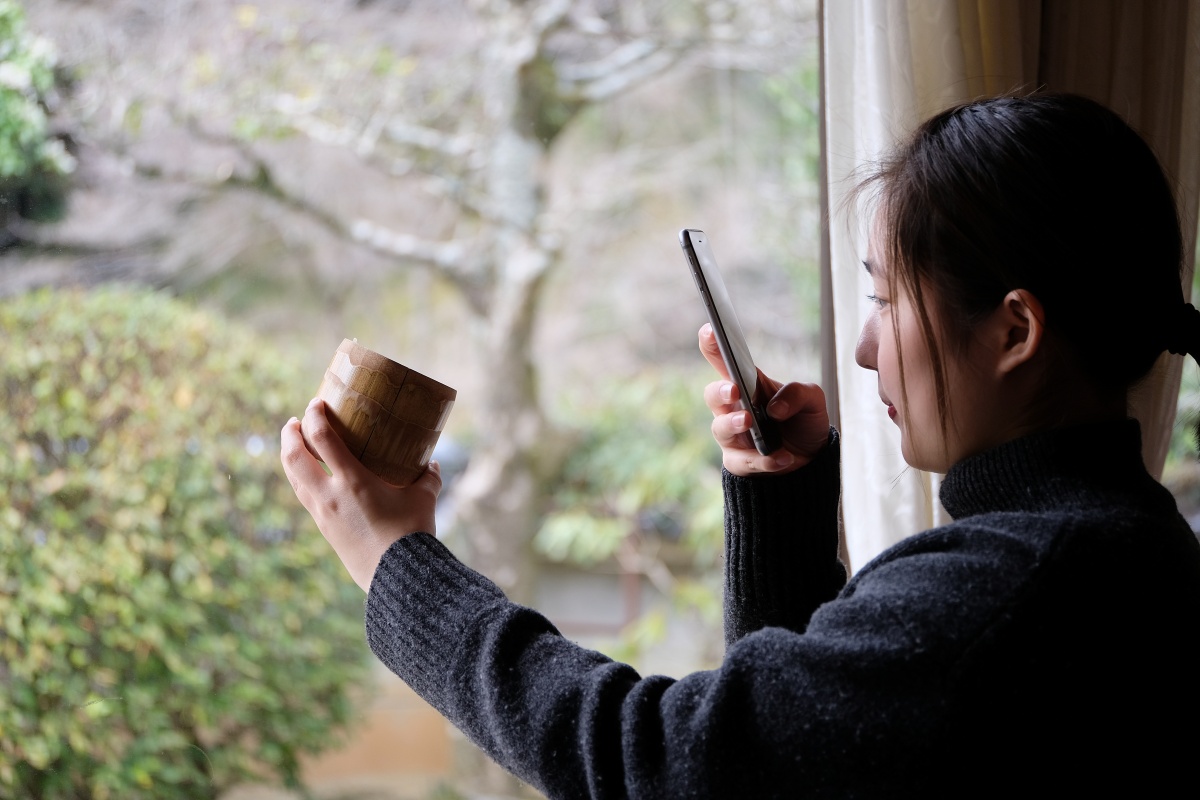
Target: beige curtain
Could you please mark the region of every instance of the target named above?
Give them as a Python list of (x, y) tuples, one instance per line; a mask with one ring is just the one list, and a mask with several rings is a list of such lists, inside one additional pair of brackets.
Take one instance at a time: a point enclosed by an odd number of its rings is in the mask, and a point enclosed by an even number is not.
[[(897, 432), (879, 405), (875, 376), (854, 364), (853, 348), (869, 307), (863, 299), (871, 286), (859, 264), (865, 249), (865, 219), (842, 204), (857, 175), (929, 115), (955, 103), (998, 93), (1044, 88), (1086, 94), (1116, 109), (1148, 139), (1176, 183), (1189, 250), (1186, 264), (1192, 264), (1200, 180), (1200, 0), (826, 0), (823, 6), (825, 149), (830, 209), (829, 251), (834, 312), (833, 336), (843, 441), (844, 519), (850, 564), (855, 570), (903, 537), (946, 520), (936, 500), (937, 477), (909, 469), (901, 459)], [(1153, 473), (1160, 473), (1170, 435), (1183, 359), (1165, 355), (1132, 404), (1145, 432), (1145, 459)]]

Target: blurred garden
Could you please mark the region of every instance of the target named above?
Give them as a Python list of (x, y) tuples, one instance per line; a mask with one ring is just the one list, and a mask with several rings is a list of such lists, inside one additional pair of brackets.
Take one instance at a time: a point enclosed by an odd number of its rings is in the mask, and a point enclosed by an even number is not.
[(278, 462), (278, 429), (305, 406), (340, 340), (351, 337), (459, 390), (438, 454), (448, 475), (438, 533), (459, 556), (544, 613), (568, 636), (653, 672), (680, 674), (720, 661), (720, 467), (701, 393), (713, 376), (695, 348), (703, 311), (675, 238), (680, 227), (708, 230), (756, 356), (768, 373), (811, 381), (818, 377), (817, 28), (813, 2), (782, 0), (262, 0), (0, 0), (0, 687), (0, 798), (110, 800), (148, 798), (434, 798), (534, 796), (484, 764), (460, 738), (373, 663), (362, 634), (362, 597), (292, 494)]

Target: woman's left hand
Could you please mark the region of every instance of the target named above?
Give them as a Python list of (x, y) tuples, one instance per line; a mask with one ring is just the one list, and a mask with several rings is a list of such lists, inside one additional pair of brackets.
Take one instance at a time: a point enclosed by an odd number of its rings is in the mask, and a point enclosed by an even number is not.
[(705, 401), (714, 415), (712, 434), (722, 450), (722, 465), (733, 475), (746, 476), (761, 473), (781, 474), (795, 470), (811, 462), (829, 441), (829, 420), (824, 392), (815, 384), (790, 383), (782, 384), (770, 378), (759, 369), (757, 378), (764, 396), (770, 398), (765, 410), (778, 427), (783, 446), (766, 457), (757, 452), (748, 432), (751, 420), (750, 412), (741, 407), (737, 385), (732, 382), (721, 355), (711, 324), (705, 323), (698, 332), (701, 352), (723, 379), (709, 384), (704, 393)]
[[(293, 417), (281, 431), (281, 462), (296, 494), (355, 581), (364, 591), (368, 590), (376, 568), (383, 555), (396, 540), (415, 532), (434, 533), (434, 511), (441, 484), (440, 468), (432, 461), (425, 473), (410, 486), (400, 488), (387, 483), (369, 471), (348, 449), (329, 423), (323, 401), (315, 398), (307, 408), (302, 422)], [(333, 473), (328, 474), (306, 446), (305, 438)]]

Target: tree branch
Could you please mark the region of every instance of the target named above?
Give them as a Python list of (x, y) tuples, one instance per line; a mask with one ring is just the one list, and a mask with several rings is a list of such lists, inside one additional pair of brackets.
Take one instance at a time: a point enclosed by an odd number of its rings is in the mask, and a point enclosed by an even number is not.
[(550, 0), (534, 10), (531, 22), (534, 33), (540, 42), (544, 41), (548, 36), (563, 25), (571, 11), (572, 5), (571, 0)]
[(430, 128), (411, 124), (393, 118), (384, 127), (384, 133), (391, 142), (424, 150), (456, 158), (465, 158), (474, 152), (478, 146), (474, 136), (449, 134)]
[(480, 276), (473, 274), (469, 267), (467, 244), (458, 241), (438, 242), (391, 231), (361, 218), (348, 224), (336, 215), (300, 196), (289, 191), (274, 179), (269, 165), (244, 142), (209, 132), (192, 118), (184, 121), (190, 131), (199, 138), (235, 147), (254, 168), (253, 178), (231, 176), (226, 183), (266, 194), (285, 206), (314, 220), (338, 237), (364, 245), (379, 253), (418, 263), (434, 270), (464, 290), (468, 295), (479, 294)]
[(472, 309), (479, 314), (485, 314), (488, 306), (490, 290), (486, 275), (472, 268), (471, 249), (465, 242), (453, 240), (449, 241), (434, 241), (390, 230), (365, 219), (358, 219), (353, 222), (349, 229), (352, 240), (390, 257), (416, 262), (432, 269), (438, 274), (458, 287)]
[(594, 61), (560, 67), (558, 73), (560, 78), (569, 82), (581, 82), (592, 81), (605, 77), (619, 69), (625, 68), (639, 60), (645, 58), (661, 48), (661, 43), (651, 39), (636, 39), (618, 47), (604, 57)]
[[(370, 163), (380, 163), (390, 174), (406, 174), (412, 166), (409, 162), (391, 161), (377, 154), (377, 144), (381, 136), (394, 144), (419, 150), (457, 160), (468, 168), (474, 167), (480, 153), (479, 137), (467, 134), (453, 134), (406, 122), (377, 110), (361, 132), (348, 127), (336, 126), (300, 110), (290, 110), (281, 108), (288, 115), (297, 131), (320, 143), (353, 149), (357, 155)], [(431, 193), (455, 203), (462, 209), (482, 218), (494, 221), (498, 218), (486, 208), (486, 204), (471, 195), (462, 182), (440, 179), (425, 184)]]
[(633, 87), (667, 70), (679, 61), (688, 50), (690, 43), (683, 42), (668, 44), (642, 39), (623, 45), (604, 58), (590, 63), (560, 68), (559, 75), (564, 82), (563, 93), (582, 101), (591, 103), (604, 101)]
[(503, 224), (504, 218), (492, 209), (486, 198), (481, 196), (469, 187), (467, 181), (433, 176), (425, 182), (423, 188), (431, 195), (451, 201), (464, 211), (490, 223)]
[(287, 119), (293, 128), (318, 143), (354, 149), (359, 156), (369, 156), (375, 151), (378, 140), (382, 136), (392, 143), (458, 159), (466, 158), (478, 149), (476, 137), (463, 134), (450, 134), (435, 129), (409, 123), (391, 116), (381, 110), (376, 112), (361, 130), (348, 126), (335, 125), (311, 114), (309, 105), (282, 96), (275, 104), (275, 109)]
[(350, 226), (350, 235), (353, 240), (367, 245), (379, 252), (406, 259), (418, 261), (452, 275), (465, 276), (468, 248), (464, 243), (456, 241), (431, 241), (407, 234), (395, 232), (364, 219), (357, 219)]

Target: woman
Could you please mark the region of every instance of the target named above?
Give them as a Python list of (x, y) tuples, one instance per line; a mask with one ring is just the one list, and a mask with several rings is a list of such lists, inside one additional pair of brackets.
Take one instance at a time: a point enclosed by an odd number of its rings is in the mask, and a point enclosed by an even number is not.
[[(720, 669), (677, 680), (648, 676), (567, 642), (537, 612), (511, 604), (493, 584), (456, 561), (430, 534), (440, 479), (436, 466), (410, 489), (389, 488), (364, 471), (330, 431), (320, 402), (308, 406), (302, 427), (334, 474), (327, 476), (303, 445), (297, 419), (283, 428), (283, 462), (299, 497), (367, 596), (367, 639), (379, 658), (504, 766), (553, 797), (939, 797), (1177, 789), (1193, 781), (1200, 664), (1191, 640), (1200, 629), (1200, 549), (1169, 494), (1142, 468), (1138, 423), (1126, 418), (1128, 393), (1162, 351), (1200, 352), (1200, 315), (1184, 302), (1180, 287), (1182, 240), (1169, 185), (1149, 149), (1117, 115), (1081, 97), (990, 98), (934, 116), (864, 185), (878, 201), (867, 261), (874, 308), (856, 348), (857, 362), (878, 374), (880, 398), (900, 430), (904, 458), (914, 467), (946, 473), (940, 499), (956, 522), (912, 537), (880, 555), (848, 582), (837, 559), (838, 433), (829, 428), (823, 394), (815, 385), (774, 383), (768, 412), (784, 429), (784, 448), (766, 458), (753, 451), (731, 382), (721, 379), (704, 391), (726, 470), (726, 656)], [(703, 354), (723, 373), (710, 330), (699, 335)]]

